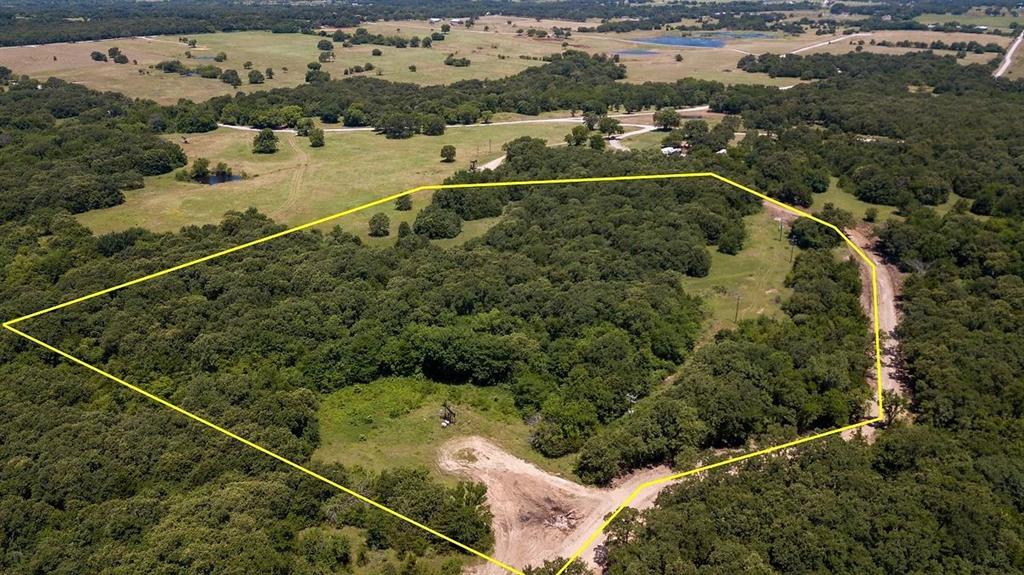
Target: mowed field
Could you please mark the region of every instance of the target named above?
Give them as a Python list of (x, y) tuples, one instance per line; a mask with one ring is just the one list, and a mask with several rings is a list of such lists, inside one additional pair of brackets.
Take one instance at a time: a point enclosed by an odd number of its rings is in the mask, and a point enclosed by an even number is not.
[[(682, 283), (687, 291), (703, 298), (708, 313), (709, 335), (736, 325), (735, 320), (754, 319), (760, 316), (772, 317), (782, 313), (780, 305), (792, 291), (783, 284), (798, 250), (788, 242), (789, 225), (778, 221), (770, 211), (762, 211), (744, 218), (747, 234), (743, 249), (736, 256), (711, 251), (712, 263), (709, 275), (703, 278), (685, 278)], [(808, 212), (817, 213), (828, 203), (851, 213), (857, 222), (862, 222), (867, 209), (874, 208), (877, 212), (877, 223), (902, 219), (895, 207), (866, 203), (838, 186), (837, 179), (832, 178), (827, 192), (813, 195), (813, 203)], [(949, 212), (963, 198), (951, 193), (946, 202), (931, 208), (940, 216)], [(844, 245), (835, 250), (842, 255), (849, 253), (849, 249)]]
[[(191, 49), (171, 36), (125, 38), (101, 41), (0, 48), (0, 63), (19, 73), (42, 79), (53, 76), (97, 89), (115, 91), (169, 105), (183, 97), (196, 101), (233, 93), (237, 90), (219, 80), (163, 73), (151, 67), (164, 60), (178, 59), (190, 67), (207, 64), (238, 70), (244, 82), (237, 91), (249, 91), (302, 85), (307, 63), (317, 61), (319, 36), (262, 32), (235, 32), (191, 35), (199, 44)], [(618, 54), (628, 70), (627, 82), (666, 81), (691, 76), (730, 82), (784, 84), (765, 75), (744, 74), (734, 69), (743, 52), (730, 49), (699, 49), (638, 44), (643, 34), (574, 34), (563, 48), (562, 40), (531, 38), (496, 24), (489, 32), (482, 29), (489, 24), (478, 23), (473, 29), (454, 28), (444, 41), (435, 42), (431, 48), (397, 48), (365, 44), (349, 47), (335, 46), (336, 60), (322, 65), (335, 78), (343, 78), (345, 69), (372, 63), (376, 70), (364, 74), (388, 80), (424, 84), (445, 84), (468, 79), (501, 78), (544, 63), (542, 57), (570, 48), (595, 53)], [(374, 34), (426, 37), (440, 27), (423, 22), (386, 22), (365, 25)], [(115, 45), (133, 61), (125, 65), (91, 60), (93, 50), (105, 53)], [(274, 69), (275, 77), (259, 85), (249, 85), (243, 65), (248, 60), (256, 70)], [(446, 66), (443, 62), (449, 53), (472, 60), (469, 67)], [(801, 42), (780, 39), (777, 46), (768, 40), (763, 47), (787, 50)], [(533, 27), (549, 30), (554, 21), (532, 22)], [(219, 52), (227, 53), (227, 60), (219, 63), (212, 59)], [(686, 55), (682, 63), (673, 59), (680, 51)], [(372, 50), (379, 49), (383, 55), (373, 57)], [(186, 59), (185, 52), (190, 51), (195, 58)], [(645, 53), (638, 55), (629, 52), (639, 50)]]
[[(167, 136), (185, 150), (191, 160), (203, 156), (215, 164), (221, 160), (229, 165), (235, 174), (247, 173), (248, 179), (213, 185), (177, 181), (172, 174), (148, 178), (144, 189), (126, 192), (126, 202), (115, 207), (79, 214), (78, 220), (98, 234), (139, 226), (156, 231), (176, 231), (185, 225), (218, 223), (226, 211), (256, 208), (279, 222), (294, 225), (310, 221), (416, 186), (437, 183), (477, 158), (481, 164), (502, 154), (502, 144), (526, 134), (553, 142), (561, 141), (572, 125), (563, 123), (449, 128), (444, 136), (418, 136), (405, 140), (388, 140), (369, 131), (327, 132), (325, 147), (311, 149), (307, 138), (281, 132), (278, 153), (254, 155), (250, 149), (254, 132), (221, 128), (211, 133)], [(393, 235), (400, 221), (412, 221), (416, 212), (397, 212), (390, 205), (353, 214), (331, 223), (365, 236), (371, 214), (381, 210), (391, 217)], [(449, 143), (457, 148), (456, 162), (441, 162), (440, 148)], [(414, 209), (424, 206), (430, 195), (420, 194), (414, 198)]]
[[(760, 74), (745, 74), (735, 69), (739, 59), (749, 48), (764, 51), (788, 51), (804, 44), (800, 37), (785, 37), (781, 35), (758, 39), (727, 38), (725, 48), (696, 48), (649, 43), (650, 38), (666, 35), (678, 35), (678, 32), (642, 31), (623, 34), (611, 33), (582, 33), (574, 31), (581, 25), (595, 26), (596, 22), (585, 23), (550, 20), (511, 19), (500, 16), (481, 17), (472, 29), (454, 27), (448, 39), (434, 45), (434, 49), (447, 48), (450, 52), (469, 59), (474, 63), (468, 68), (481, 64), (495, 69), (539, 64), (521, 57), (538, 58), (570, 49), (618, 56), (627, 69), (627, 82), (668, 81), (686, 77), (695, 77), (731, 83), (764, 83), (783, 86), (787, 83)], [(427, 35), (437, 27), (424, 22), (406, 21), (373, 23), (363, 26), (373, 33), (389, 35)], [(573, 29), (570, 37), (564, 40), (552, 38), (532, 38), (518, 31), (533, 29), (550, 31), (554, 26)], [(676, 54), (683, 54), (684, 59), (681, 63), (675, 60)], [(407, 81), (418, 81), (407, 76)], [(400, 69), (396, 74), (402, 76)]]

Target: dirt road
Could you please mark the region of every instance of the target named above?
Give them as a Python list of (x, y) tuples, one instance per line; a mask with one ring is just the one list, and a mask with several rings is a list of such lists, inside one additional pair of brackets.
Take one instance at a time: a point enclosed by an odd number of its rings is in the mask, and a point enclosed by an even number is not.
[[(609, 148), (622, 151), (629, 151), (628, 147), (622, 143), (622, 139), (627, 138), (657, 130), (658, 126), (639, 124), (622, 124), (626, 126), (639, 127), (639, 129), (621, 135), (616, 139), (608, 140)], [(478, 169), (495, 169), (501, 165), (507, 156), (503, 155), (478, 166)], [(566, 144), (556, 144), (556, 146), (561, 146)]]
[[(902, 275), (894, 266), (885, 263), (875, 250), (875, 240), (871, 235), (868, 227), (864, 225), (860, 227), (845, 230), (848, 237), (870, 258), (877, 268), (878, 298), (878, 321), (883, 340), (882, 369), (882, 389), (905, 395), (906, 391), (899, 379), (896, 344), (891, 336), (899, 323), (899, 316), (897, 301)], [(868, 319), (874, 318), (872, 306), (872, 285), (869, 266), (859, 257), (854, 257), (861, 267), (862, 293), (861, 301)], [(776, 220), (788, 223), (796, 219), (795, 215), (771, 203), (764, 202), (764, 207)], [(844, 433), (843, 437), (848, 439), (860, 433), (870, 440), (874, 435), (875, 428), (866, 426), (855, 430)], [(873, 396), (866, 415), (872, 418), (878, 415), (878, 405)], [(873, 391), (876, 387), (875, 370), (871, 370), (868, 380), (869, 385)]]
[(658, 126), (649, 125), (641, 127), (637, 130), (621, 134), (618, 138), (609, 140), (609, 148), (622, 151), (628, 151), (629, 149), (621, 140), (653, 131), (658, 129)]
[(993, 74), (993, 76), (997, 78), (1003, 76), (1011, 66), (1013, 57), (1024, 38), (1024, 32), (1022, 32), (1015, 40), (1007, 50), (1001, 64)]
[[(453, 439), (443, 446), (439, 455), (439, 465), (445, 471), (483, 483), (487, 486), (487, 500), (494, 517), (493, 524), (496, 540), (493, 556), (506, 563), (519, 567), (542, 564), (544, 560), (572, 555), (602, 523), (606, 514), (614, 510), (638, 485), (672, 473), (668, 467), (648, 468), (621, 478), (610, 488), (602, 489), (584, 486), (548, 473), (510, 454), (484, 438), (471, 436)], [(644, 490), (633, 502), (632, 507), (642, 509), (650, 507), (665, 484)], [(478, 566), (467, 572), (476, 575), (503, 575), (504, 571), (499, 567), (487, 564)], [(582, 560), (594, 567), (594, 549), (604, 541), (603, 535), (582, 555)]]
[[(548, 473), (512, 455), (482, 437), (463, 437), (451, 440), (443, 446), (439, 455), (439, 466), (446, 471), (487, 485), (487, 499), (492, 513), (496, 541), (493, 556), (509, 564), (517, 566), (538, 565), (549, 559), (571, 556), (603, 522), (605, 518), (641, 484), (672, 473), (666, 466), (642, 470), (621, 478), (609, 489), (587, 487)], [(878, 305), (878, 321), (883, 337), (893, 332), (900, 320), (896, 300), (902, 276), (895, 267), (885, 264), (875, 250), (875, 241), (866, 227), (846, 230), (847, 235), (877, 265)], [(894, 346), (888, 345), (883, 350), (883, 388), (903, 393), (897, 374)], [(631, 504), (634, 509), (650, 508), (662, 490), (671, 484), (663, 484), (643, 490)], [(863, 288), (862, 303), (869, 318), (873, 317), (870, 268), (861, 260)], [(791, 223), (797, 216), (773, 204), (765, 203), (765, 208), (776, 220)], [(502, 569), (492, 565), (478, 565), (467, 572), (473, 575), (503, 575)], [(604, 541), (603, 534), (587, 548), (581, 559), (593, 568), (595, 551)], [(870, 440), (874, 434), (874, 428), (864, 427), (857, 430)], [(877, 405), (873, 400), (868, 411), (873, 418), (877, 413)], [(867, 382), (874, 390), (875, 380), (872, 374)], [(848, 440), (858, 432), (843, 435)]]
[[(846, 230), (847, 235), (875, 263), (877, 271), (878, 301), (878, 321), (883, 344), (881, 380), (883, 389), (904, 395), (906, 391), (899, 379), (896, 347), (892, 335), (899, 322), (899, 313), (896, 301), (903, 276), (896, 267), (885, 263), (875, 249), (875, 241), (866, 225)], [(861, 263), (861, 274), (864, 287), (861, 299), (869, 318), (873, 317), (872, 306), (870, 269), (861, 259), (857, 258)], [(868, 413), (872, 417), (878, 416), (878, 404), (872, 399)], [(869, 437), (873, 434), (874, 428), (866, 427), (862, 431)], [(871, 381), (873, 389), (876, 381)]]

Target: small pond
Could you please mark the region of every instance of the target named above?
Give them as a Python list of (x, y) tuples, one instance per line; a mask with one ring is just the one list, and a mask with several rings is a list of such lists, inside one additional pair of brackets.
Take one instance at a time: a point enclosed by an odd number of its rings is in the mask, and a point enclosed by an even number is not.
[(226, 177), (222, 177), (214, 175), (209, 175), (205, 181), (199, 183), (204, 183), (210, 185), (215, 185), (229, 182), (242, 180), (244, 176), (238, 175), (231, 175)]

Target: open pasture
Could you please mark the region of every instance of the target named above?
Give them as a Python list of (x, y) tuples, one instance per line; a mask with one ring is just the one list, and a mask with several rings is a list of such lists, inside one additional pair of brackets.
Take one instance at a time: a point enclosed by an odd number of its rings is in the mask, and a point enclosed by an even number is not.
[[(443, 41), (434, 42), (431, 48), (401, 48), (364, 44), (350, 46), (334, 45), (335, 60), (322, 65), (335, 78), (343, 78), (345, 70), (372, 63), (375, 70), (361, 73), (388, 80), (425, 84), (446, 84), (461, 80), (505, 77), (543, 63), (543, 57), (569, 49), (616, 55), (627, 68), (627, 82), (670, 81), (688, 76), (728, 83), (760, 83), (782, 86), (794, 84), (792, 79), (745, 73), (735, 68), (737, 62), (744, 54), (787, 53), (823, 43), (802, 53), (854, 51), (859, 40), (866, 40), (862, 49), (884, 53), (902, 53), (909, 49), (869, 46), (868, 40), (957, 41), (992, 41), (1007, 45), (1009, 38), (985, 35), (915, 31), (883, 31), (864, 37), (845, 39), (841, 36), (791, 35), (752, 32), (702, 33), (687, 37), (683, 42), (702, 46), (666, 44), (682, 40), (679, 31), (637, 31), (624, 34), (575, 32), (579, 26), (596, 24), (550, 20), (539, 21), (490, 16), (480, 19), (472, 29), (456, 24)], [(100, 41), (0, 48), (0, 63), (19, 73), (43, 79), (53, 76), (99, 89), (115, 91), (168, 104), (184, 97), (197, 101), (234, 93), (236, 89), (220, 80), (162, 72), (151, 67), (161, 61), (176, 59), (191, 67), (207, 64), (238, 71), (244, 83), (237, 90), (248, 91), (300, 85), (305, 81), (306, 64), (317, 60), (319, 36), (252, 31), (190, 35), (198, 44), (192, 49), (172, 36), (124, 38)], [(372, 34), (425, 37), (440, 30), (440, 24), (421, 21), (372, 22), (364, 26)], [(94, 50), (104, 53), (116, 46), (129, 58), (129, 64), (95, 61), (89, 56)], [(274, 69), (274, 77), (256, 85), (247, 83), (246, 61), (256, 70)], [(449, 54), (472, 61), (469, 66), (457, 67), (443, 63)], [(550, 33), (554, 26), (574, 30), (567, 39), (555, 39)], [(986, 62), (994, 56), (969, 54), (962, 62)], [(531, 37), (527, 32), (531, 29), (548, 31), (546, 38)], [(223, 52), (228, 60), (215, 63), (214, 56)]]
[[(248, 174), (247, 179), (213, 185), (177, 181), (172, 174), (148, 178), (144, 189), (127, 192), (124, 204), (78, 215), (80, 221), (98, 234), (139, 226), (156, 231), (176, 231), (184, 225), (218, 223), (226, 211), (254, 207), (281, 223), (297, 225), (419, 185), (438, 183), (458, 169), (466, 169), (474, 158), (481, 164), (501, 155), (503, 143), (527, 135), (557, 143), (572, 127), (564, 123), (522, 125), (451, 128), (442, 136), (418, 136), (405, 140), (388, 140), (369, 131), (327, 132), (325, 147), (311, 149), (307, 138), (281, 132), (277, 154), (253, 154), (250, 147), (255, 132), (222, 128), (211, 133), (167, 136), (184, 148), (191, 161), (198, 157), (228, 164), (235, 174)], [(355, 214), (335, 222), (352, 232), (366, 235), (369, 218), (379, 210), (390, 215), (393, 235), (400, 221), (412, 221), (417, 209), (427, 204), (427, 194), (415, 196), (413, 212), (397, 212), (390, 206)], [(457, 147), (456, 161), (449, 163), (441, 162), (440, 148), (448, 143)]]

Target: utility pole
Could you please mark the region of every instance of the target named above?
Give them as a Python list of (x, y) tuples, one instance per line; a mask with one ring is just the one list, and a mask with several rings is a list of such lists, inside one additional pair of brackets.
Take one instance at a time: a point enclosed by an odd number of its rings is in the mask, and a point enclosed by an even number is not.
[(741, 293), (737, 292), (735, 294), (736, 304), (734, 316), (734, 323), (738, 323), (738, 317), (740, 306), (740, 294)]

